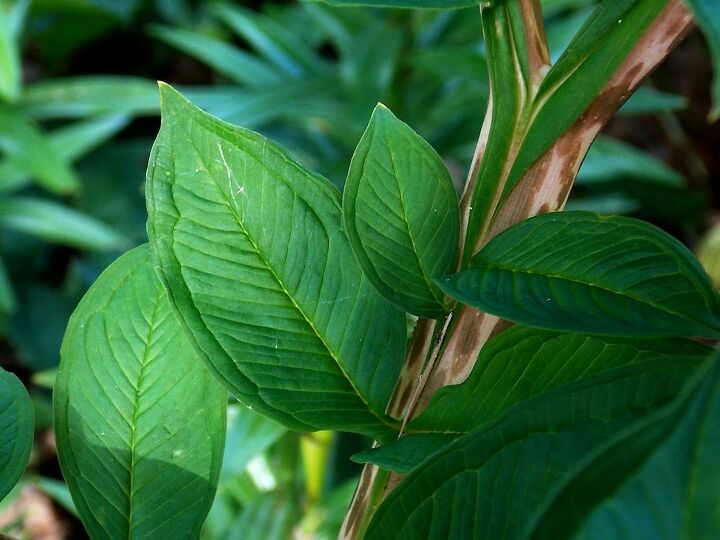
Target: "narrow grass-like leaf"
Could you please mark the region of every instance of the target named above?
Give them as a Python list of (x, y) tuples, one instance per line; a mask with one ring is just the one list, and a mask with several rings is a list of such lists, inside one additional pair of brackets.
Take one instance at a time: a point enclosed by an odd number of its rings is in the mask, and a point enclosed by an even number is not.
[(141, 246), (124, 255), (109, 267), (89, 290), (70, 320), (61, 351), (62, 358), (54, 393), (55, 425), (59, 457), (64, 476), (85, 526), (93, 539), (197, 538), (214, 496), (222, 459), (227, 393), (204, 366), (189, 344), (171, 310), (167, 297), (154, 271), (147, 246)]
[(645, 365), (625, 366), (567, 386), (510, 409), (501, 419), (481, 427), (460, 438), (422, 463), (388, 496), (376, 512), (366, 535), (369, 540), (387, 538), (480, 538), (508, 540), (526, 538), (543, 507), (551, 502), (553, 493), (558, 491), (592, 450), (666, 403), (678, 393), (689, 376), (696, 371), (697, 362), (657, 361), (651, 369)]
[(281, 79), (276, 70), (247, 52), (225, 42), (190, 31), (160, 26), (154, 26), (150, 28), (152, 35), (208, 65), (221, 74), (242, 85), (252, 87), (261, 87), (280, 83)]
[(152, 81), (136, 77), (102, 76), (85, 76), (43, 81), (29, 85), (25, 89), (19, 103), (23, 111), (36, 119), (73, 118), (104, 114), (155, 115), (158, 111), (158, 102), (156, 86)]
[(27, 0), (20, 0), (10, 4), (0, 4), (0, 99), (11, 102), (16, 100), (20, 94), (22, 79), (19, 45), (19, 35), (23, 19), (29, 3)]
[(715, 74), (713, 82), (712, 92), (713, 98), (713, 108), (710, 114), (711, 121), (716, 121), (720, 116), (720, 0), (687, 0), (687, 3), (695, 16), (695, 20), (698, 26), (703, 32), (707, 41), (713, 60)]
[(514, 326), (490, 340), (482, 350), (471, 374), (463, 384), (442, 388), (436, 393), (425, 411), (408, 425), (407, 431), (434, 431), (463, 433), (499, 417), (511, 406), (564, 385), (590, 377), (602, 372), (633, 364), (651, 363), (663, 359), (671, 362), (673, 358), (694, 359), (699, 364), (712, 353), (712, 349), (689, 340), (644, 338), (615, 338), (577, 334), (563, 334), (519, 326)]
[(68, 207), (52, 201), (27, 197), (0, 198), (0, 226), (9, 228), (39, 237), (49, 242), (86, 249), (97, 250), (107, 250), (122, 249), (128, 247), (128, 240), (111, 228), (98, 220)]
[(506, 319), (539, 328), (621, 336), (689, 336), (720, 337), (720, 300), (709, 278), (692, 254), (679, 242), (659, 229), (639, 220), (621, 217), (603, 217), (592, 213), (579, 211), (544, 214), (525, 221), (500, 234), (475, 256), (469, 269), (443, 279), (442, 285), (445, 291), (459, 300)]
[(391, 422), (383, 415), (403, 360), (406, 336), (404, 317), (380, 296), (360, 271), (341, 226), (340, 195), (328, 181), (303, 169), (274, 144), (257, 134), (219, 121), (198, 109), (167, 85), (161, 85), (162, 125), (152, 153), (148, 172), (147, 191), (151, 248), (174, 307), (206, 363), (242, 401), (290, 427), (301, 430), (340, 429), (380, 435)]
[(22, 475), (28, 462), (32, 445), (33, 431), (33, 413), (29, 397), (22, 383), (12, 374), (0, 368), (0, 502), (10, 492)]
[(400, 474), (407, 474), (417, 467), (420, 463), (458, 438), (457, 434), (428, 433), (426, 434), (406, 435), (397, 440), (376, 448), (353, 455), (352, 460), (358, 463), (372, 463), (383, 469)]
[(447, 273), (454, 263), (459, 234), (459, 212), (456, 192), (447, 169), (441, 159), (428, 143), (382, 105), (378, 105), (373, 113), (368, 128), (360, 141), (353, 157), (343, 195), (343, 222), (358, 262), (375, 287), (388, 299), (406, 311), (416, 315), (433, 318), (442, 317), (446, 311), (444, 294), (433, 280)]
[(720, 537), (720, 471), (717, 465), (717, 456), (720, 451), (720, 362), (716, 354), (683, 394), (670, 405), (632, 428), (592, 456), (558, 495), (543, 515), (531, 537), (535, 539), (576, 538), (586, 540), (608, 538), (618, 539), (651, 538), (661, 540), (715, 538)]
[(218, 17), (222, 20), (249, 43), (263, 56), (290, 77), (299, 77), (308, 73), (320, 73), (326, 67), (323, 59), (306, 43), (290, 32), (279, 23), (271, 18), (250, 10), (227, 4), (218, 4), (214, 10)]
[(669, 167), (648, 153), (623, 142), (607, 137), (600, 136), (594, 141), (579, 171), (576, 184), (589, 184), (620, 180), (625, 181), (635, 180), (653, 184), (660, 184), (677, 187), (682, 187), (685, 182), (683, 175)]
[[(60, 158), (67, 163), (72, 162), (103, 143), (125, 127), (130, 119), (122, 115), (113, 115), (95, 118), (70, 124), (48, 133), (46, 137), (51, 146)], [(10, 191), (23, 186), (31, 180), (30, 173), (23, 165), (23, 159), (16, 156), (10, 156), (0, 161), (0, 191)]]
[(63, 194), (75, 192), (80, 187), (80, 181), (73, 169), (69, 166), (67, 161), (60, 156), (56, 148), (52, 146), (48, 137), (33, 122), (14, 111), (0, 107), (0, 150), (28, 173), (42, 186), (52, 191)]

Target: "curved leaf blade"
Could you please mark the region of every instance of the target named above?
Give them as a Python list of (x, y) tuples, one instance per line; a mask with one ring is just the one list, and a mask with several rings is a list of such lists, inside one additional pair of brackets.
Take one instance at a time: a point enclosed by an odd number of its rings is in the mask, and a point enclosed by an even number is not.
[(105, 271), (85, 296), (71, 318), (61, 350), (61, 362), (54, 393), (55, 426), (60, 463), (67, 483), (84, 524), (92, 538), (196, 538), (213, 501), (221, 465), (224, 439), (227, 393), (203, 365), (189, 344), (173, 315), (167, 297), (154, 271), (147, 246), (141, 246), (122, 256)]
[(470, 376), (463, 384), (442, 388), (436, 392), (426, 410), (407, 425), (408, 431), (434, 431), (463, 433), (499, 417), (510, 407), (545, 392), (623, 366), (655, 362), (661, 359), (683, 358), (694, 359), (699, 363), (711, 354), (712, 349), (692, 341), (680, 339), (632, 338), (617, 338), (579, 334), (563, 334), (516, 325), (491, 339), (482, 350)]
[(460, 438), (422, 463), (389, 495), (377, 510), (367, 532), (367, 538), (501, 538), (505, 540), (526, 538), (542, 509), (595, 448), (666, 403), (678, 393), (689, 376), (698, 366), (697, 361), (661, 360), (651, 366), (625, 366), (538, 397), (512, 409), (499, 420), (483, 426)]
[(447, 310), (443, 293), (433, 280), (447, 273), (454, 263), (459, 236), (460, 222), (457, 196), (447, 168), (432, 147), (406, 124), (399, 120), (384, 105), (378, 104), (353, 156), (343, 194), (343, 223), (360, 266), (373, 284), (384, 296), (404, 310), (419, 316), (437, 318), (444, 316)]
[(627, 432), (594, 456), (563, 489), (546, 511), (533, 532), (532, 539), (570, 537), (581, 539), (611, 538), (656, 538), (660, 540), (682, 538), (717, 538), (720, 534), (720, 471), (716, 465), (720, 446), (720, 363), (716, 354), (696, 379), (687, 385), (687, 390), (668, 406)]
[(459, 300), (506, 319), (539, 328), (621, 336), (698, 336), (711, 338), (720, 336), (720, 301), (707, 275), (694, 257), (682, 244), (659, 229), (641, 221), (623, 217), (603, 217), (593, 213), (576, 211), (545, 214), (522, 222), (497, 236), (473, 258), (471, 268), (444, 279), (441, 284), (445, 291)]
[(153, 254), (175, 309), (205, 362), (243, 402), (297, 430), (342, 429), (375, 435), (386, 432), (385, 409), (403, 361), (406, 333), (403, 315), (384, 300), (361, 273), (340, 225), (340, 195), (326, 179), (309, 173), (261, 135), (223, 123), (196, 108), (169, 86), (161, 85), (163, 120), (147, 174), (148, 228)]
[(27, 465), (32, 445), (33, 433), (33, 412), (29, 397), (23, 384), (12, 374), (0, 368), (0, 502), (10, 492), (22, 475)]

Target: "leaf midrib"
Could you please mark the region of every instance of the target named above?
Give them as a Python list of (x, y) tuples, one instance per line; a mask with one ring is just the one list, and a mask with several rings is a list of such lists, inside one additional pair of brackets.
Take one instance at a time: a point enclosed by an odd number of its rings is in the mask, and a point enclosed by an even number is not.
[(438, 288), (428, 275), (422, 260), (409, 223), (409, 219), (403, 195), (403, 191), (398, 181), (398, 174), (394, 155), (386, 131), (383, 130), (384, 139), (392, 168), (394, 183), (398, 191), (398, 196), (404, 220), (402, 220), (411, 243), (412, 249), (423, 277), (428, 289), (440, 308), (445, 312), (447, 311), (444, 301), (439, 298), (437, 294)]
[[(203, 155), (196, 146), (191, 133), (188, 133), (188, 140), (208, 172), (208, 177), (212, 180), (217, 192), (225, 203), (230, 213), (260, 259), (291, 303), (311, 329), (313, 333), (321, 342), (349, 385), (368, 410), (381, 424), (394, 429), (392, 425), (372, 408), (365, 397), (358, 389), (343, 367), (336, 352), (330, 347), (325, 338), (318, 330), (290, 293), (253, 238), (249, 233), (235, 209), (230, 192), (226, 195), (213, 174), (210, 171)], [(224, 164), (227, 165), (222, 148), (222, 141), (228, 142), (199, 122), (196, 122), (198, 126), (211, 135), (218, 138), (219, 144), (217, 146)], [(283, 181), (296, 198), (300, 198), (294, 188)], [(244, 152), (250, 159), (257, 159), (249, 153)], [(228, 169), (234, 181), (234, 173)]]
[(140, 397), (145, 373), (148, 363), (148, 354), (155, 329), (156, 324), (156, 319), (161, 302), (162, 293), (158, 293), (149, 322), (149, 327), (146, 338), (138, 381), (135, 391), (135, 398), (133, 404), (133, 409), (132, 418), (130, 426), (131, 430), (131, 435), (129, 443), (130, 450), (129, 479), (129, 491), (128, 540), (132, 539), (134, 513), (133, 497), (134, 499), (134, 486), (135, 480), (134, 469), (136, 465), (136, 427), (140, 406)]

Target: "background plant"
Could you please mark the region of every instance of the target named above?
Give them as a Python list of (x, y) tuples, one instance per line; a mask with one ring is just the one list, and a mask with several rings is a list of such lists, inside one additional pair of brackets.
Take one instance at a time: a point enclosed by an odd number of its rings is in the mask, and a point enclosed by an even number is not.
[[(410, 115), (415, 111), (423, 111), (421, 107), (407, 106), (407, 113), (402, 107), (403, 102), (413, 103), (412, 99), (403, 97), (391, 102), (393, 94), (403, 96), (401, 92), (392, 89), (386, 90), (389, 96), (369, 97), (363, 94), (365, 111), (363, 118), (362, 107), (349, 107), (339, 113), (335, 112), (335, 118), (341, 118), (344, 126), (355, 126), (353, 130), (347, 129), (348, 135), (342, 140), (343, 133), (332, 133), (332, 127), (339, 125), (321, 117), (325, 111), (338, 111), (337, 101), (341, 101), (339, 109), (343, 109), (342, 100), (332, 100), (327, 96), (327, 109), (319, 104), (316, 108), (306, 107), (299, 111), (288, 113), (278, 106), (278, 111), (273, 114), (273, 108), (268, 106), (268, 102), (258, 101), (266, 110), (270, 110), (269, 120), (261, 118), (253, 121), (252, 114), (257, 114), (258, 108), (252, 109), (252, 92), (240, 93), (238, 88), (226, 87), (215, 90), (200, 89), (194, 94), (190, 91), (185, 91), (189, 97), (205, 108), (223, 117), (223, 99), (226, 104), (235, 98), (234, 103), (250, 103), (247, 108), (251, 112), (244, 118), (251, 119), (247, 123), (261, 129), (289, 146), (294, 154), (313, 166), (313, 160), (316, 167), (330, 175), (339, 183), (343, 175), (342, 164), (348, 161), (342, 161), (348, 157), (362, 129), (372, 107), (379, 98), (390, 104), (392, 109), (402, 118), (421, 131), (422, 119), (418, 119), (416, 124)], [(47, 121), (60, 115), (96, 114), (108, 111), (107, 92), (112, 89), (123, 99), (114, 100), (113, 105), (120, 111), (130, 115), (153, 114), (157, 109), (154, 84), (148, 81), (116, 79), (103, 79), (45, 82), (28, 89), (27, 109)], [(618, 168), (627, 178), (640, 181), (635, 189), (635, 193), (642, 194), (633, 196), (632, 188), (633, 182), (617, 182), (618, 175), (613, 176), (599, 168), (607, 175), (599, 180), (595, 176), (592, 186), (588, 186), (587, 191), (589, 195), (603, 195), (602, 199), (596, 199), (583, 203), (594, 205), (601, 203), (607, 208), (609, 203), (636, 212), (657, 212), (657, 205), (647, 203), (641, 196), (655, 191), (659, 194), (655, 197), (667, 196), (668, 188), (661, 185), (652, 189), (647, 184), (662, 183), (656, 179), (665, 173), (665, 184), (680, 184), (676, 173), (672, 181), (667, 179), (674, 175), (666, 169), (659, 173), (645, 162), (639, 161), (642, 166), (628, 169), (627, 162), (638, 164), (637, 156), (632, 156), (636, 161), (620, 154), (622, 166)], [(371, 21), (388, 20), (390, 27), (399, 26), (405, 29), (406, 35), (411, 35), (424, 25), (438, 24), (435, 19), (442, 19), (443, 15), (418, 16), (416, 20), (414, 15), (408, 16), (408, 12), (393, 13), (377, 12), (364, 19)], [(452, 156), (460, 164), (457, 169), (462, 170), (464, 161), (469, 161), (475, 135), (484, 106), (479, 106), (474, 109), (478, 122), (473, 130), (470, 122), (463, 125), (468, 128), (462, 144), (451, 140), (447, 145), (448, 150), (441, 150), (442, 154)], [(456, 15), (452, 17), (446, 17), (446, 26), (437, 25), (446, 31), (440, 34), (444, 36), (453, 34), (447, 30), (459, 24), (460, 28), (465, 27), (465, 35), (470, 34), (476, 44), (470, 47), (473, 51), (470, 56), (478, 57), (476, 51), (483, 51), (478, 45), (477, 30), (471, 23), (458, 24), (469, 20), (467, 16)], [(668, 217), (662, 216), (662, 220), (676, 230), (689, 231), (693, 228), (677, 211), (682, 208), (674, 208)], [(469, 77), (465, 77), (466, 81), (459, 85), (467, 84), (476, 90), (467, 90), (467, 103), (474, 98), (482, 103), (485, 85), (480, 83), (480, 79), (474, 81)], [(453, 94), (454, 84), (447, 84), (447, 73), (440, 73), (435, 77), (436, 95)], [(452, 103), (458, 108), (456, 118), (462, 118), (462, 109), (467, 113), (468, 106), (460, 101), (429, 99), (415, 103), (436, 104), (441, 102), (449, 108)], [(229, 507), (235, 514), (241, 508), (252, 507), (252, 499), (235, 495), (230, 501)], [(312, 140), (321, 140), (321, 146), (333, 149), (326, 154), (317, 151), (314, 144), (303, 152), (303, 140), (307, 133), (314, 134)], [(307, 496), (304, 492), (310, 493), (313, 488), (304, 487), (295, 491), (298, 503), (293, 503), (289, 506), (309, 508), (301, 500)], [(405, 79), (403, 75), (410, 68), (394, 66), (395, 76), (390, 79), (394, 82)], [(560, 9), (557, 16), (558, 21), (571, 13), (566, 6), (550, 6), (549, 14), (553, 14), (552, 9)], [(285, 439), (290, 448), (300, 448), (299, 438), (289, 435)], [(430, 88), (431, 79), (417, 79), (417, 84), (408, 86), (420, 88)], [(607, 155), (616, 155), (615, 148), (608, 150), (606, 144), (606, 151), (597, 153), (601, 161), (607, 162)], [(443, 148), (443, 136), (434, 136), (430, 133), (427, 137), (439, 148)], [(312, 521), (324, 512), (320, 510), (317, 512), (311, 511), (305, 523), (312, 529)], [(302, 10), (289, 9), (289, 13), (301, 13), (301, 15), (295, 15), (301, 22), (303, 17)], [(459, 51), (447, 51), (446, 59), (459, 55)], [(669, 188), (674, 197), (681, 192), (676, 186)], [(672, 107), (677, 107), (677, 100), (662, 101)], [(297, 522), (297, 510), (294, 516), (288, 519), (288, 524)], [(234, 120), (244, 124), (242, 108), (241, 113)], [(260, 96), (269, 88), (262, 88), (256, 91), (256, 96)], [(363, 20), (363, 17), (345, 17), (350, 21)], [(429, 131), (439, 122), (427, 122)], [(443, 119), (453, 117), (445, 113), (437, 113)], [(214, 7), (209, 13), (215, 14), (223, 11)], [(102, 169), (106, 168), (108, 159), (102, 161)], [(198, 17), (188, 17), (185, 21), (195, 21)], [(434, 66), (441, 65), (440, 61), (430, 62)], [(163, 35), (156, 27), (154, 31), (156, 35)], [(292, 460), (290, 460), (288, 470), (293, 469)], [(349, 133), (355, 130), (355, 134), (351, 140)], [(429, 49), (435, 48), (438, 43), (432, 43)], [(695, 174), (702, 176), (702, 171), (695, 170)], [(623, 188), (618, 196), (618, 185)], [(336, 66), (330, 66), (330, 71), (336, 70)], [(84, 282), (89, 282), (93, 278), (89, 276)], [(299, 101), (306, 104), (311, 102), (309, 95), (307, 102)], [(278, 465), (276, 470), (283, 471), (282, 467)], [(120, 164), (128, 162), (120, 158)], [(295, 471), (299, 461), (295, 459)], [(48, 96), (53, 96), (53, 101), (48, 100)], [(361, 87), (356, 93), (362, 94)], [(406, 58), (401, 53), (398, 58)], [(657, 98), (656, 94), (651, 94), (652, 98)], [(303, 113), (311, 113), (303, 118)], [(431, 53), (435, 52), (431, 50), (422, 52)], [(672, 119), (668, 120), (666, 115), (667, 122), (672, 123)], [(310, 81), (310, 86), (317, 83)], [(288, 497), (281, 497), (286, 502)], [(247, 20), (249, 14), (244, 13)], [(472, 65), (477, 66), (476, 60)], [(425, 118), (424, 114), (417, 115)], [(397, 21), (404, 21), (400, 25)], [(552, 28), (549, 21), (548, 28)], [(333, 115), (327, 117), (332, 120)], [(279, 461), (272, 461), (276, 465)], [(275, 10), (274, 15), (280, 12)], [(256, 19), (251, 18), (251, 23)], [(334, 107), (329, 106), (334, 102)], [(283, 128), (283, 123), (288, 126)], [(296, 27), (302, 26), (296, 23)], [(342, 73), (343, 69), (337, 69)], [(581, 19), (579, 14), (577, 20)], [(125, 86), (120, 85), (127, 82)], [(341, 15), (336, 16), (341, 19)], [(651, 175), (648, 171), (653, 171)], [(314, 512), (316, 517), (312, 517)]]

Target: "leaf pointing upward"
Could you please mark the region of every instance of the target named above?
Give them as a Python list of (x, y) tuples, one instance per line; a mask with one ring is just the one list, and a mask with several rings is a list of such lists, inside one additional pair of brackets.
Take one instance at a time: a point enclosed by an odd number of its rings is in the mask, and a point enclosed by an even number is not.
[(302, 430), (343, 429), (375, 435), (386, 430), (384, 411), (403, 360), (405, 341), (404, 317), (376, 292), (358, 268), (340, 224), (340, 195), (326, 179), (309, 173), (269, 141), (255, 133), (229, 125), (197, 109), (169, 86), (161, 85), (162, 127), (151, 156), (147, 187), (149, 220), (148, 229), (154, 257), (179, 317), (205, 361), (242, 401), (292, 428)]

